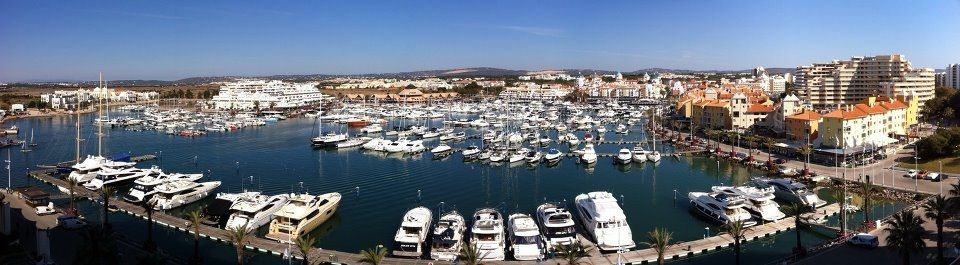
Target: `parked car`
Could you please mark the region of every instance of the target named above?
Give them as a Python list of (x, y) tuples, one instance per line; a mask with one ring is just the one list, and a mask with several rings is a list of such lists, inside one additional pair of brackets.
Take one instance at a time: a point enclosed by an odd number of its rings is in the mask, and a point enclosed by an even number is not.
[(918, 176), (918, 172), (915, 170), (910, 170), (903, 176), (905, 177), (912, 178), (916, 178)]
[(777, 164), (782, 164), (786, 163), (786, 160), (785, 160), (781, 158), (778, 158), (773, 161)]
[(87, 225), (87, 221), (83, 219), (76, 216), (70, 216), (64, 215), (66, 216), (60, 216), (57, 221), (58, 225), (64, 228), (69, 229), (76, 229), (81, 228)]
[(851, 245), (855, 246), (867, 248), (874, 248), (878, 247), (879, 243), (877, 236), (865, 233), (858, 233), (846, 241)]
[(56, 211), (52, 202), (45, 206), (37, 206), (36, 209), (36, 214), (40, 216), (52, 214), (56, 213)]
[(924, 178), (925, 179), (933, 181), (938, 181), (936, 182), (943, 180), (943, 178), (944, 178), (942, 174), (936, 172), (932, 172), (925, 175)]

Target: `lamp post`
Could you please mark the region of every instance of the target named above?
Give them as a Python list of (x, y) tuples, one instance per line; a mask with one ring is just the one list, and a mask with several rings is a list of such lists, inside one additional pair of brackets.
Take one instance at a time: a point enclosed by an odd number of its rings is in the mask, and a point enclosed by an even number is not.
[(913, 177), (915, 180), (915, 192), (917, 192), (918, 188), (919, 178), (918, 158), (919, 160), (918, 154), (916, 149), (915, 152), (915, 157), (914, 155), (915, 161), (915, 174)]

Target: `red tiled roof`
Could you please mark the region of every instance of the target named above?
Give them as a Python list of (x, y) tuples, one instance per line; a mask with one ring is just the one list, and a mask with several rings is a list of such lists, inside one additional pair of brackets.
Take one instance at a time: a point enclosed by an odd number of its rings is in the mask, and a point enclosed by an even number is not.
[(774, 110), (770, 107), (765, 105), (757, 104), (754, 104), (750, 105), (746, 112), (751, 113), (764, 113), (771, 112)]
[(903, 109), (908, 108), (908, 106), (902, 102), (898, 100), (893, 100), (892, 102), (890, 101), (886, 101), (881, 103), (880, 105), (885, 108), (889, 110), (898, 109)]
[(786, 117), (786, 119), (793, 119), (800, 120), (815, 121), (820, 119), (821, 115), (815, 112), (807, 110), (804, 110), (803, 112), (793, 115)]
[(835, 110), (823, 115), (824, 118), (838, 118), (846, 120), (851, 119), (861, 118), (866, 116), (868, 114), (857, 108), (853, 108), (853, 109), (849, 111), (845, 111), (841, 109)]
[(861, 103), (855, 105), (855, 108), (860, 110), (864, 112), (864, 113), (873, 114), (881, 114), (886, 112), (886, 109), (885, 109), (879, 105), (870, 106), (866, 104)]

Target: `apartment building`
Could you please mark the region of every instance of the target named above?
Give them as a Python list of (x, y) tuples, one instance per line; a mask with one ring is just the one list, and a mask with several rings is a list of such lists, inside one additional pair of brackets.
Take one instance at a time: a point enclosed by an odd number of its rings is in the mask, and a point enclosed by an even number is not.
[(834, 148), (871, 147), (879, 147), (895, 142), (895, 136), (906, 135), (909, 128), (908, 115), (908, 110), (911, 106), (919, 104), (918, 100), (910, 99), (907, 103), (899, 99), (882, 96), (871, 96), (859, 103), (843, 106), (822, 116), (822, 121), (819, 125), (819, 133), (822, 137), (820, 142), (822, 146)]
[(942, 86), (947, 87), (960, 88), (960, 64), (950, 64), (945, 68), (945, 72), (943, 73)]
[(879, 93), (883, 93), (889, 96), (896, 94), (904, 95), (909, 93), (917, 96), (921, 109), (925, 101), (934, 97), (935, 82), (934, 71), (928, 68), (914, 68), (909, 60), (899, 54), (868, 57), (853, 57), (849, 60), (843, 61), (837, 60), (827, 63), (817, 63), (806, 66), (801, 66), (796, 69), (794, 89), (801, 98), (809, 102), (814, 109), (830, 109), (842, 105), (852, 105)]

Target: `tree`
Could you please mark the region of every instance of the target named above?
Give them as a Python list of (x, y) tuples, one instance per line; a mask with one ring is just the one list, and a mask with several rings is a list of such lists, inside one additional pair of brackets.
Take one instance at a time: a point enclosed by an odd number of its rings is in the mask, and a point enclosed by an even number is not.
[(800, 229), (801, 227), (801, 214), (806, 212), (807, 207), (794, 203), (792, 203), (781, 208), (784, 212), (786, 214), (794, 217), (796, 237), (796, 245), (794, 251), (801, 256), (806, 256), (806, 249), (802, 246)]
[(103, 200), (103, 227), (105, 231), (110, 231), (110, 226), (108, 217), (109, 199), (115, 195), (115, 190), (108, 186), (103, 186), (101, 189), (101, 196)]
[(76, 209), (75, 204), (75, 189), (78, 183), (78, 181), (74, 178), (68, 178), (70, 177), (66, 178), (67, 186), (69, 191), (70, 199), (70, 208), (74, 210)]
[(303, 258), (302, 265), (309, 265), (309, 254), (313, 246), (316, 242), (317, 238), (309, 235), (305, 235), (296, 239), (295, 243)]
[(467, 265), (479, 265), (483, 263), (481, 262), (485, 256), (485, 253), (482, 253), (476, 243), (469, 243), (471, 244), (466, 244), (462, 247), (458, 256), (459, 260), (460, 261)]
[(200, 233), (200, 227), (202, 219), (202, 214), (199, 209), (195, 209), (195, 210), (188, 212), (187, 216), (194, 233), (194, 253), (190, 260), (190, 264), (202, 264), (202, 258), (199, 251)]
[(144, 244), (144, 248), (149, 251), (152, 252), (156, 250), (156, 244), (153, 239), (153, 222), (152, 215), (155, 209), (153, 203), (148, 202), (148, 200), (143, 200), (140, 204), (147, 216), (148, 221), (147, 224), (147, 238)]
[(374, 265), (378, 265), (382, 263), (387, 254), (387, 249), (381, 245), (377, 245), (375, 248), (363, 250), (360, 253), (362, 257), (360, 262)]
[(884, 229), (888, 234), (886, 237), (887, 244), (894, 249), (896, 249), (901, 256), (903, 265), (910, 265), (910, 257), (911, 253), (915, 253), (922, 252), (926, 246), (922, 237), (925, 232), (921, 225), (924, 223), (924, 220), (917, 216), (911, 211), (905, 211), (893, 215), (893, 219), (887, 220), (885, 223), (889, 226)]
[(805, 175), (808, 171), (808, 166), (809, 156), (812, 152), (812, 148), (808, 145), (804, 144), (806, 145), (801, 146), (799, 150), (799, 153), (805, 156), (806, 158), (804, 161), (804, 167), (803, 171)]
[(241, 227), (234, 227), (227, 230), (228, 234), (228, 238), (231, 243), (234, 247), (237, 255), (237, 264), (242, 265), (244, 256), (245, 246), (247, 241), (247, 237), (250, 235), (250, 231), (245, 223), (245, 225)]
[[(840, 214), (839, 218), (841, 223), (840, 228), (840, 235), (846, 235), (846, 225), (847, 215), (846, 208), (847, 210), (846, 201), (847, 203), (846, 195), (846, 191), (845, 187), (842, 187), (838, 189), (831, 189), (831, 195), (834, 199), (838, 201), (840, 205)], [(841, 185), (845, 185), (843, 182)]]
[(768, 157), (767, 162), (768, 160), (768, 166), (770, 166), (772, 170), (773, 161), (772, 163), (772, 157), (773, 147), (775, 146), (776, 142), (771, 138), (766, 137), (762, 139), (763, 143), (767, 148)]
[(741, 219), (737, 221), (729, 222), (725, 225), (726, 233), (732, 237), (734, 241), (735, 261), (737, 265), (741, 264), (742, 242), (745, 238), (745, 234), (749, 229)]
[(938, 195), (931, 200), (927, 200), (922, 206), (924, 210), (924, 217), (935, 221), (937, 228), (937, 258), (938, 264), (945, 264), (945, 261), (943, 253), (943, 229), (944, 221), (949, 218), (949, 208), (951, 207), (947, 199), (942, 195)]
[(557, 257), (564, 261), (568, 265), (576, 265), (583, 264), (582, 259), (587, 256), (588, 250), (578, 241), (571, 244), (564, 245), (560, 245), (556, 247)]
[(658, 255), (657, 262), (659, 265), (663, 265), (665, 262), (664, 256), (666, 252), (672, 238), (672, 233), (666, 229), (657, 227), (652, 231), (648, 232), (648, 242), (644, 243), (656, 251)]

